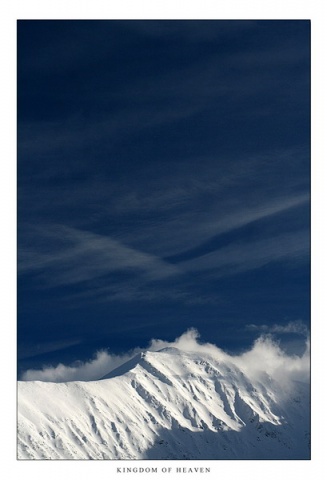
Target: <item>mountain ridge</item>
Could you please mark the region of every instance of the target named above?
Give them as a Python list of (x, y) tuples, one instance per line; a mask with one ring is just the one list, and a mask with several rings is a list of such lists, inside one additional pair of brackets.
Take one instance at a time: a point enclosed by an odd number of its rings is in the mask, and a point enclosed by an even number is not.
[(40, 382), (18, 382), (18, 458), (77, 459), (83, 458), (102, 459), (295, 459), (310, 457), (309, 439), (309, 386), (295, 381), (287, 394), (281, 389), (281, 385), (267, 375), (257, 379), (250, 378), (240, 367), (227, 360), (222, 361), (202, 352), (184, 352), (177, 349), (165, 348), (155, 352), (142, 352), (97, 381), (60, 383)]

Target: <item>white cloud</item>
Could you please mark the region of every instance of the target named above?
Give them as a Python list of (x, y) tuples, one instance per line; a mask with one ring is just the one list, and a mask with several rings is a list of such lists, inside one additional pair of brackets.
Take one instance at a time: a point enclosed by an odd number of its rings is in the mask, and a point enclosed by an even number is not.
[(188, 331), (171, 343), (158, 340), (152, 340), (151, 345), (151, 349), (156, 350), (167, 347), (174, 347), (184, 351), (198, 352), (211, 355), (223, 361), (227, 361), (241, 369), (250, 377), (260, 377), (268, 375), (281, 382), (286, 383), (290, 379), (297, 379), (308, 382), (310, 369), (310, 343), (308, 337), (306, 340), (306, 348), (304, 354), (300, 356), (296, 355), (288, 355), (270, 335), (261, 335), (255, 342), (251, 349), (240, 355), (233, 356), (225, 352), (213, 344), (199, 342), (199, 334), (197, 330), (193, 329), (189, 329)]
[(27, 370), (22, 376), (22, 380), (29, 381), (39, 380), (49, 382), (89, 381), (99, 379), (106, 374), (124, 363), (134, 356), (141, 349), (135, 349), (133, 352), (120, 355), (111, 354), (103, 350), (96, 353), (95, 358), (85, 362), (77, 362), (70, 366), (59, 363), (56, 367), (49, 366), (39, 370)]
[(290, 379), (305, 381), (309, 381), (310, 371), (310, 342), (308, 337), (306, 341), (306, 348), (303, 355), (287, 355), (281, 348), (278, 343), (270, 335), (258, 337), (252, 349), (235, 358), (236, 364), (242, 368), (251, 377), (262, 377), (267, 374), (276, 380), (282, 383), (285, 388), (286, 388)]
[(250, 350), (240, 355), (232, 356), (213, 344), (199, 342), (199, 332), (192, 328), (170, 343), (159, 339), (153, 339), (146, 349), (137, 348), (121, 355), (115, 355), (105, 351), (97, 352), (95, 358), (86, 362), (79, 362), (71, 366), (60, 364), (55, 367), (45, 367), (41, 370), (27, 370), (22, 376), (22, 380), (28, 381), (37, 380), (55, 382), (61, 382), (81, 380), (94, 380), (99, 379), (127, 361), (143, 350), (157, 351), (167, 347), (174, 347), (183, 351), (205, 353), (239, 368), (251, 378), (263, 378), (267, 375), (282, 383), (285, 389), (290, 379), (308, 381), (310, 369), (310, 344), (307, 338), (305, 351), (302, 356), (286, 354), (277, 343), (269, 336), (260, 336)]

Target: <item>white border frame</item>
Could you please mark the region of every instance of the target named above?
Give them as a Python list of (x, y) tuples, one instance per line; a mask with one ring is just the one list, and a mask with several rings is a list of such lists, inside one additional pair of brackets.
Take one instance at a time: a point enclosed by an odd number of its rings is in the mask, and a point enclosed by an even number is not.
[[(326, 98), (322, 95), (327, 84), (326, 49), (326, 18), (323, 0), (206, 0), (196, 1), (167, 0), (163, 1), (145, 0), (141, 2), (130, 0), (58, 0), (54, 1), (30, 0), (2, 0), (0, 8), (1, 89), (1, 121), (2, 145), (0, 202), (2, 230), (0, 253), (2, 269), (0, 280), (2, 297), (1, 348), (2, 355), (1, 376), (1, 407), (2, 417), (0, 437), (0, 449), (2, 460), (2, 470), (8, 478), (42, 478), (53, 479), (77, 477), (82, 480), (97, 476), (107, 480), (143, 477), (147, 474), (116, 474), (116, 467), (133, 466), (134, 462), (116, 461), (63, 461), (37, 462), (16, 460), (16, 261), (16, 19), (245, 19), (310, 19), (312, 31), (312, 245), (312, 342), (313, 346), (312, 363), (312, 419), (313, 447), (311, 461), (237, 461), (178, 462), (178, 466), (210, 466), (211, 474), (178, 474), (183, 478), (233, 478), (251, 479), (263, 476), (265, 480), (273, 480), (277, 477), (295, 479), (322, 478), (324, 469), (326, 419), (324, 399), (324, 344), (326, 330), (324, 312), (325, 279), (323, 273), (327, 270), (324, 249), (327, 244), (327, 228), (324, 228), (326, 198), (325, 193), (327, 161), (324, 138), (326, 127)], [(162, 467), (177, 466), (176, 462), (164, 461), (137, 461), (137, 467), (157, 466), (159, 471)], [(148, 476), (152, 478), (174, 477), (164, 472)]]

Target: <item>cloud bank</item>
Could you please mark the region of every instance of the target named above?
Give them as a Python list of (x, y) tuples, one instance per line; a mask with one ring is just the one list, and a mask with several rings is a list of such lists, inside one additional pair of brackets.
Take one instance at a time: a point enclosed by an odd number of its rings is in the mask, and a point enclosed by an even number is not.
[(241, 369), (249, 378), (256, 379), (270, 377), (286, 386), (290, 380), (309, 381), (310, 369), (310, 342), (308, 336), (306, 340), (306, 348), (303, 355), (288, 355), (271, 335), (261, 335), (254, 343), (251, 349), (239, 355), (230, 355), (212, 343), (202, 343), (198, 340), (200, 336), (197, 330), (191, 328), (173, 341), (169, 342), (158, 339), (152, 339), (147, 348), (143, 349), (138, 347), (121, 355), (116, 355), (104, 350), (97, 352), (94, 358), (86, 362), (77, 362), (70, 366), (60, 364), (55, 367), (49, 366), (39, 370), (28, 370), (23, 373), (21, 380), (26, 381), (64, 382), (75, 381), (86, 381), (97, 380), (104, 376), (130, 359), (138, 353), (145, 350), (158, 351), (167, 347), (173, 347), (186, 352), (196, 352), (210, 355), (219, 360)]

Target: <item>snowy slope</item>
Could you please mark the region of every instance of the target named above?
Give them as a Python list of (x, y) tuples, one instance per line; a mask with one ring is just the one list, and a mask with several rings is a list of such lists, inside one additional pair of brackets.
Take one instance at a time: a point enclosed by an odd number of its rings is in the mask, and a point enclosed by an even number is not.
[(185, 352), (172, 348), (167, 348), (157, 352), (141, 353), (99, 381), (59, 383), (36, 382), (18, 382), (18, 458), (23, 459), (306, 459), (310, 457), (309, 442), (309, 398), (308, 385), (300, 382), (294, 382), (287, 394), (278, 383), (267, 376), (255, 381), (248, 376), (232, 362), (218, 360), (202, 353)]

